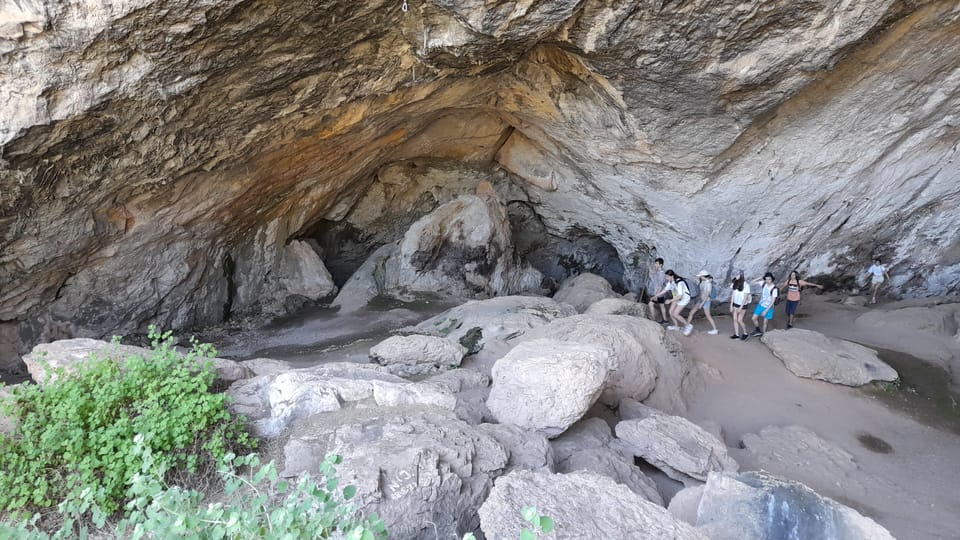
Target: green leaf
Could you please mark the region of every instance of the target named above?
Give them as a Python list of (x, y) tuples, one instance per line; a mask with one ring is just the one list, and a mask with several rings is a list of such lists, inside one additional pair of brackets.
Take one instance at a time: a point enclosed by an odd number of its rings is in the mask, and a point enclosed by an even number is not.
[(527, 529), (522, 529), (520, 536), (520, 540), (536, 540), (536, 534), (533, 532)]
[(357, 490), (356, 486), (350, 485), (343, 489), (343, 496), (345, 500), (349, 500), (353, 498), (356, 494)]
[(540, 529), (543, 533), (548, 534), (552, 533), (554, 530), (554, 522), (551, 517), (545, 516), (539, 516), (539, 523)]
[(524, 507), (521, 511), (524, 520), (531, 523), (534, 523), (538, 515), (536, 507)]

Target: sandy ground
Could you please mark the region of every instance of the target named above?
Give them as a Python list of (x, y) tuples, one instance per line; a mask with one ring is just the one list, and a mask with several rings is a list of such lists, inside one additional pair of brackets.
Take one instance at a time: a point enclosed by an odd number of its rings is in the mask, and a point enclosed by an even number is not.
[[(877, 390), (856, 389), (797, 377), (790, 373), (759, 339), (753, 338), (745, 342), (728, 339), (733, 330), (729, 315), (717, 318), (720, 336), (707, 335), (708, 323), (700, 318), (695, 323), (697, 331), (689, 337), (680, 337), (690, 355), (709, 367), (705, 389), (690, 402), (689, 418), (716, 421), (722, 426), (725, 440), (743, 470), (762, 469), (803, 482), (822, 494), (848, 504), (883, 524), (899, 539), (960, 539), (960, 436), (956, 418), (934, 418), (928, 407), (910, 412), (894, 405)], [(796, 327), (820, 331), (830, 336), (854, 340), (869, 346), (873, 341), (908, 354), (923, 347), (924, 335), (892, 340), (853, 325), (855, 317), (869, 310), (895, 306), (862, 307), (841, 305), (837, 297), (806, 295)], [(802, 425), (853, 457), (851, 462), (816, 444), (800, 444), (759, 455), (740, 448), (744, 436), (770, 426)], [(889, 444), (888, 453), (879, 453), (875, 445), (860, 443), (873, 437)], [(923, 391), (901, 388), (891, 392), (913, 392), (913, 401), (924, 400)], [(779, 307), (775, 318), (776, 328), (782, 328), (786, 319)]]

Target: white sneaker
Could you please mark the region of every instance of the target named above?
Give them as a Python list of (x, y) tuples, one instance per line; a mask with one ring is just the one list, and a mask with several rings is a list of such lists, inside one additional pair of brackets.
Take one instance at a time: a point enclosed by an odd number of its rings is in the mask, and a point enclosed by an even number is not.
[(718, 330), (717, 329), (713, 329), (709, 331), (708, 330), (707, 334), (712, 335), (716, 335), (718, 334)]
[(679, 329), (679, 327), (675, 325), (671, 325), (667, 326), (668, 331), (669, 330), (675, 331)]
[(693, 325), (691, 324), (687, 324), (684, 328), (683, 333), (685, 336), (689, 336), (692, 333), (693, 329)]

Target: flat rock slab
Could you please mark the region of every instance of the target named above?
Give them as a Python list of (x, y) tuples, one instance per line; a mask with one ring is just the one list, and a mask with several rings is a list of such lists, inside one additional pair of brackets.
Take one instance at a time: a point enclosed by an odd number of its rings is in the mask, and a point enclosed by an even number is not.
[[(45, 384), (54, 370), (62, 367), (68, 372), (89, 361), (93, 358), (123, 361), (135, 356), (147, 359), (153, 354), (152, 350), (140, 347), (117, 344), (99, 340), (83, 338), (60, 340), (35, 346), (31, 352), (22, 357), (33, 380), (39, 384)], [(198, 362), (209, 360), (213, 364), (217, 384), (227, 384), (254, 376), (254, 372), (242, 363), (231, 360), (218, 358), (197, 358)]]
[(568, 305), (559, 303), (549, 298), (532, 296), (504, 296), (483, 300), (471, 301), (450, 309), (419, 324), (404, 330), (411, 333), (437, 336), (454, 340), (465, 346), (471, 352), (478, 352), (485, 341), (493, 339), (503, 340), (518, 336), (532, 329), (546, 324), (556, 319), (576, 314), (575, 310)]
[(534, 506), (540, 515), (551, 517), (555, 524), (556, 538), (591, 539), (598, 538), (644, 540), (707, 540), (706, 536), (695, 528), (672, 517), (666, 509), (643, 498), (626, 487), (605, 476), (586, 472), (563, 474), (551, 474), (526, 471), (514, 471), (496, 480), (493, 490), (479, 511), (482, 530), (487, 538), (496, 539), (520, 538), (521, 528), (528, 526), (521, 516), (523, 507)]
[(712, 540), (812, 539), (825, 540), (893, 540), (893, 536), (884, 528), (871, 519), (863, 516), (854, 510), (831, 499), (823, 497), (804, 485), (761, 472), (748, 472), (740, 474), (711, 473), (704, 488), (697, 512), (697, 527)]
[(790, 330), (773, 330), (766, 333), (761, 339), (792, 373), (798, 376), (851, 386), (861, 386), (872, 381), (892, 381), (898, 378), (898, 372), (878, 358), (876, 351), (849, 341), (828, 337), (818, 332), (801, 329)]
[(538, 339), (521, 343), (496, 362), (492, 370), (493, 381), (487, 404), (490, 411), (498, 421), (541, 432), (548, 437), (556, 437), (583, 416), (598, 398), (604, 386), (608, 373), (611, 351), (600, 346), (545, 339)]
[(458, 367), (467, 351), (463, 346), (449, 339), (424, 335), (411, 335), (409, 336), (393, 336), (379, 343), (371, 348), (369, 354), (372, 360), (388, 369), (392, 373), (402, 376), (410, 376), (433, 373), (439, 371)]
[(642, 458), (674, 479), (686, 483), (692, 478), (705, 482), (709, 473), (723, 471), (734, 472), (739, 469), (737, 462), (729, 456), (726, 446), (713, 435), (686, 419), (658, 412), (653, 412), (644, 418), (621, 421), (615, 427), (616, 435), (633, 454)]

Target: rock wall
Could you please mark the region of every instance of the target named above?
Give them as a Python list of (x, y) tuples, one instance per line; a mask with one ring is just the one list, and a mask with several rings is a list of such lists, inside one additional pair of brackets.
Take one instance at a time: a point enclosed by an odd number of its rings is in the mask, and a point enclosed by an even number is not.
[(751, 275), (797, 267), (806, 274), (848, 274), (862, 270), (876, 254), (890, 262), (894, 291), (907, 295), (955, 293), (960, 282), (960, 167), (956, 164), (960, 136), (960, 7), (953, 1), (895, 0), (633, 1), (613, 5), (598, 0), (329, 2), (324, 8), (299, 0), (130, 0), (122, 2), (18, 0), (0, 9), (0, 320), (18, 322), (24, 344), (51, 337), (98, 336), (135, 331), (152, 322), (169, 327), (199, 326), (259, 308), (268, 273), (282, 265), (287, 244), (323, 221), (341, 221), (376, 188), (383, 167), (418, 159), (458, 163), (467, 168), (504, 171), (514, 193), (506, 199), (526, 203), (552, 235), (591, 235), (614, 247), (627, 267), (636, 253), (661, 255), (683, 274), (706, 268), (720, 278), (741, 266)]

